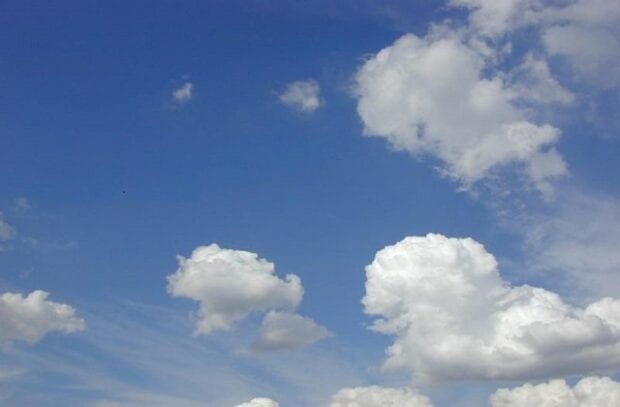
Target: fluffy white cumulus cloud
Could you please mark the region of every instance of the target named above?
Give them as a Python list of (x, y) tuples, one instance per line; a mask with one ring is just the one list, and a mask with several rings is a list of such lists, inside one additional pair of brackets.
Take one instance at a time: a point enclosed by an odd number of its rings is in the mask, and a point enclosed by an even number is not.
[(255, 312), (264, 312), (274, 309), (294, 309), (302, 299), (303, 289), (299, 277), (293, 274), (286, 275), (284, 279), (280, 279), (275, 273), (274, 264), (251, 252), (221, 248), (216, 244), (196, 248), (189, 258), (178, 257), (179, 267), (176, 272), (168, 277), (168, 291), (173, 296), (190, 298), (199, 302), (200, 307), (196, 329), (197, 333), (208, 334), (216, 330), (230, 329), (233, 323)]
[(607, 377), (586, 377), (581, 380), (571, 389), (564, 380), (552, 380), (546, 383), (535, 385), (528, 384), (512, 389), (501, 389), (495, 392), (490, 398), (491, 407), (527, 407), (534, 406), (557, 407), (614, 407), (620, 405), (620, 383), (614, 381)]
[[(503, 79), (506, 75), (486, 76), (483, 72), (487, 64), (485, 56), (450, 32), (431, 33), (422, 38), (411, 34), (405, 35), (364, 63), (356, 74), (356, 92), (358, 100), (358, 112), (363, 122), (365, 134), (385, 138), (393, 148), (417, 155), (432, 155), (442, 162), (444, 172), (460, 181), (467, 187), (488, 176), (495, 170), (511, 164), (519, 164), (525, 167), (525, 175), (532, 184), (544, 193), (551, 193), (550, 180), (567, 172), (564, 162), (553, 146), (561, 135), (558, 129), (546, 124), (540, 125), (529, 120), (524, 109), (517, 107), (516, 101), (531, 98), (522, 86), (512, 86)], [(546, 66), (538, 65), (532, 60), (524, 68), (539, 81), (544, 78)], [(551, 83), (551, 91), (557, 99), (558, 85)], [(534, 102), (543, 97), (537, 93)]]
[(174, 102), (179, 103), (185, 103), (191, 100), (193, 95), (194, 84), (190, 82), (186, 82), (178, 88), (172, 91), (172, 98)]
[(371, 328), (380, 333), (395, 336), (395, 341), (387, 350), (386, 368), (411, 370), (417, 379), (428, 381), (494, 379), (521, 379), (551, 377), (620, 367), (620, 301), (606, 297), (581, 309), (567, 304), (556, 293), (526, 285), (513, 287), (499, 276), (496, 259), (479, 243), (469, 238), (457, 239), (434, 234), (421, 237), (409, 237), (378, 252), (373, 262), (366, 267), (366, 293), (363, 299), (366, 313), (379, 317)]
[(312, 79), (302, 81), (296, 81), (288, 84), (284, 90), (279, 96), (280, 101), (285, 105), (299, 110), (303, 112), (311, 113), (320, 107), (322, 103), (320, 93), (320, 88), (318, 82)]
[(328, 337), (332, 335), (329, 330), (319, 325), (311, 319), (294, 313), (286, 312), (270, 311), (264, 318), (261, 326), (258, 340), (254, 347), (258, 350), (267, 351), (273, 350), (294, 349), (306, 346)]
[(73, 333), (84, 329), (85, 323), (83, 319), (77, 317), (75, 309), (68, 305), (47, 300), (49, 293), (37, 289), (24, 297), (18, 293), (5, 293), (0, 296), (0, 342), (5, 341), (22, 340), (32, 344), (38, 342), (47, 334), (53, 332)]
[(274, 264), (251, 252), (221, 248), (216, 244), (196, 248), (189, 258), (178, 256), (179, 266), (177, 271), (168, 277), (168, 291), (172, 296), (190, 298), (200, 303), (196, 325), (196, 334), (209, 334), (217, 330), (228, 330), (238, 321), (254, 313), (266, 313), (262, 323), (255, 349), (261, 351), (271, 351), (297, 348), (308, 345), (331, 335), (327, 329), (315, 323), (312, 319), (300, 316), (294, 312), (303, 297), (304, 291), (299, 277), (293, 274), (288, 274), (282, 279), (276, 275)]
[(279, 407), (279, 403), (271, 399), (267, 398), (255, 398), (247, 402), (243, 403), (236, 406), (237, 407)]
[(376, 386), (363, 387), (349, 388), (342, 389), (332, 396), (330, 407), (388, 407), (392, 406), (405, 407), (432, 407), (430, 400), (425, 396), (419, 394), (412, 389), (404, 388), (388, 388)]

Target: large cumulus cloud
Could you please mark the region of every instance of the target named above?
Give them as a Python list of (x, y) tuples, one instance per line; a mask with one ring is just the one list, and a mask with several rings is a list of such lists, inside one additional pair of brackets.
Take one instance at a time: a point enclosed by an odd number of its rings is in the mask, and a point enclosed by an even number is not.
[(47, 300), (49, 293), (40, 290), (36, 290), (25, 296), (19, 293), (12, 293), (8, 292), (0, 295), (0, 342), (7, 341), (21, 340), (32, 344), (38, 342), (46, 335), (52, 332), (73, 333), (84, 329), (85, 325), (84, 320), (76, 316), (76, 312), (74, 308), (68, 305)]
[(373, 262), (367, 266), (366, 294), (363, 299), (366, 313), (379, 317), (371, 327), (376, 331), (396, 338), (388, 349), (386, 367), (411, 370), (418, 379), (431, 381), (477, 379), (521, 379), (558, 376), (620, 367), (620, 301), (606, 297), (581, 309), (567, 304), (555, 293), (528, 285), (513, 287), (499, 275), (495, 258), (479, 243), (469, 238), (457, 239), (434, 234), (421, 237), (409, 237), (378, 252)]
[[(457, 33), (439, 29), (422, 38), (409, 33), (382, 50), (363, 64), (356, 75), (356, 93), (358, 100), (358, 112), (363, 122), (365, 134), (385, 138), (393, 148), (417, 155), (432, 155), (441, 161), (443, 171), (468, 186), (492, 175), (494, 171), (512, 164), (520, 164), (524, 169), (525, 179), (544, 193), (550, 194), (552, 190), (550, 180), (567, 172), (564, 162), (554, 147), (561, 132), (551, 125), (536, 123), (529, 118), (526, 110), (520, 107), (525, 99), (540, 101), (540, 96), (522, 82), (511, 84), (502, 74), (490, 75), (484, 71), (488, 68), (489, 48), (475, 46), (464, 41)], [(530, 62), (520, 67), (538, 75), (536, 83), (540, 88), (541, 73), (545, 74), (545, 66)], [(547, 75), (545, 86), (555, 93), (564, 91)], [(565, 99), (570, 96), (559, 94), (550, 98)]]
[(489, 400), (492, 407), (527, 407), (534, 406), (557, 407), (614, 407), (620, 405), (620, 383), (614, 381), (607, 377), (587, 377), (582, 379), (572, 388), (563, 380), (554, 380), (536, 385), (528, 384), (512, 389), (500, 389), (491, 396)]
[(300, 278), (293, 274), (288, 274), (282, 279), (275, 274), (275, 265), (252, 252), (222, 248), (215, 244), (196, 248), (188, 259), (179, 255), (179, 267), (176, 272), (168, 277), (168, 292), (174, 297), (185, 297), (198, 301), (200, 305), (196, 326), (196, 334), (209, 334), (217, 330), (230, 330), (235, 323), (254, 313), (268, 313), (263, 323), (260, 340), (255, 347), (260, 350), (288, 349), (307, 345), (327, 336), (329, 331), (308, 319), (293, 313), (303, 297), (303, 289)]

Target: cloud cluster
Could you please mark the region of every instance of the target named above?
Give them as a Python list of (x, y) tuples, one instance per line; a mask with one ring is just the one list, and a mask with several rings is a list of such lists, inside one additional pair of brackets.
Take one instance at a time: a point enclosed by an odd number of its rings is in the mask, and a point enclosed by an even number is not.
[(7, 341), (21, 340), (32, 344), (38, 342), (48, 333), (55, 332), (71, 333), (83, 330), (85, 326), (84, 320), (76, 316), (75, 309), (68, 305), (47, 300), (49, 293), (37, 290), (32, 292), (25, 297), (18, 293), (5, 293), (0, 296), (0, 342)]
[(280, 101), (285, 105), (310, 114), (320, 107), (322, 103), (320, 93), (320, 88), (318, 82), (312, 79), (302, 81), (296, 81), (288, 84), (284, 90), (279, 96)]
[(534, 406), (557, 407), (611, 407), (620, 405), (620, 383), (614, 381), (607, 377), (587, 377), (582, 379), (571, 389), (564, 380), (552, 380), (546, 383), (535, 385), (528, 384), (512, 389), (500, 389), (491, 396), (489, 400), (492, 407), (527, 407)]
[(385, 407), (389, 406), (408, 407), (432, 407), (430, 400), (425, 396), (421, 395), (410, 389), (406, 388), (390, 388), (375, 386), (348, 388), (342, 389), (332, 396), (330, 407)]
[(283, 280), (275, 274), (274, 264), (251, 252), (221, 248), (216, 244), (196, 248), (189, 258), (178, 256), (179, 266), (177, 271), (168, 277), (168, 292), (175, 297), (185, 297), (198, 301), (200, 305), (196, 327), (196, 334), (209, 334), (217, 330), (228, 330), (237, 322), (254, 313), (268, 313), (263, 322), (257, 348), (261, 350), (289, 349), (309, 344), (327, 336), (329, 332), (309, 319), (293, 313), (303, 297), (303, 289), (300, 278), (293, 274), (287, 274)]
[(279, 407), (279, 403), (271, 399), (267, 398), (255, 398), (247, 402), (243, 403), (236, 406), (237, 407)]
[(427, 381), (494, 379), (523, 379), (559, 376), (620, 367), (620, 301), (606, 297), (581, 309), (567, 304), (556, 293), (526, 285), (513, 287), (498, 274), (496, 259), (474, 240), (449, 238), (435, 233), (422, 237), (409, 237), (378, 252), (373, 262), (366, 267), (366, 293), (363, 299), (366, 313), (379, 317), (371, 328), (382, 334), (395, 336), (395, 342), (387, 349), (386, 368), (411, 370), (417, 379)]
[[(547, 124), (538, 124), (528, 118), (527, 110), (521, 107), (523, 100), (540, 101), (540, 95), (531, 91), (522, 81), (511, 85), (502, 74), (490, 75), (484, 73), (488, 66), (488, 55), (463, 40), (454, 32), (439, 29), (422, 38), (409, 33), (382, 50), (363, 64), (355, 76), (358, 112), (363, 122), (365, 134), (385, 138), (393, 148), (416, 155), (432, 155), (441, 161), (443, 171), (467, 187), (491, 175), (497, 169), (513, 164), (521, 164), (528, 181), (545, 194), (551, 193), (550, 180), (567, 173), (563, 159), (553, 147), (560, 135), (560, 130)], [(538, 86), (544, 82), (554, 98), (568, 98), (556, 95), (561, 91), (558, 84), (550, 79), (545, 65), (532, 59), (520, 69), (527, 70), (527, 79), (535, 78)]]

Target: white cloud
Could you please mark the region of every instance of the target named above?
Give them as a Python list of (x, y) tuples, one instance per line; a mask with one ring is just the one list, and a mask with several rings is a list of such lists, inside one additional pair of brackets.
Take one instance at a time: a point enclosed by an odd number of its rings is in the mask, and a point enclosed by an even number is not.
[(194, 84), (190, 82), (186, 82), (178, 88), (172, 91), (172, 96), (173, 100), (178, 103), (185, 103), (191, 100), (193, 96), (193, 92)]
[[(385, 138), (393, 148), (417, 155), (433, 155), (443, 163), (443, 171), (468, 187), (502, 167), (513, 164), (522, 164), (530, 182), (545, 194), (551, 193), (550, 180), (567, 173), (563, 160), (553, 147), (561, 134), (558, 129), (546, 124), (539, 125), (528, 120), (526, 109), (516, 107), (515, 101), (522, 102), (532, 96), (513, 83), (507, 84), (502, 78), (503, 74), (489, 77), (484, 74), (488, 57), (478, 52), (476, 47), (465, 44), (454, 32), (438, 29), (422, 38), (411, 34), (405, 35), (364, 63), (356, 75), (356, 89), (358, 100), (358, 112), (363, 122), (365, 134)], [(534, 70), (538, 83), (546, 73), (543, 66), (539, 66)], [(552, 86), (553, 98), (557, 98), (559, 86)], [(548, 161), (553, 165), (540, 165)]]
[(527, 407), (534, 406), (557, 407), (612, 407), (620, 405), (620, 383), (614, 381), (607, 377), (586, 377), (580, 381), (571, 389), (564, 380), (554, 380), (536, 385), (527, 384), (513, 389), (501, 389), (495, 392), (490, 398), (490, 404), (494, 407)]
[(55, 332), (71, 333), (83, 330), (85, 326), (84, 320), (77, 317), (74, 308), (68, 305), (47, 300), (49, 293), (37, 290), (24, 297), (18, 293), (5, 293), (0, 296), (0, 341), (22, 340), (32, 344), (38, 342), (48, 333)]
[(322, 102), (320, 94), (320, 88), (318, 82), (312, 79), (304, 81), (298, 81), (288, 84), (286, 88), (279, 96), (280, 101), (285, 105), (299, 110), (303, 112), (312, 113), (321, 106)]
[(329, 330), (317, 324), (312, 319), (303, 317), (299, 315), (287, 312), (270, 311), (263, 319), (258, 340), (255, 345), (255, 349), (264, 351), (300, 348), (309, 345), (332, 335)]
[(17, 234), (15, 229), (3, 219), (3, 215), (0, 211), (0, 241), (7, 241), (13, 239), (16, 235)]
[(469, 28), (473, 35), (492, 38), (500, 37), (521, 28), (532, 26), (540, 30), (544, 44), (549, 54), (564, 56), (573, 68), (577, 76), (601, 88), (612, 88), (620, 85), (620, 75), (614, 67), (620, 63), (620, 3), (614, 0), (572, 0), (560, 2), (537, 0), (510, 0), (506, 1), (486, 0), (452, 0), (450, 5), (466, 7), (471, 11), (469, 18)]
[[(620, 30), (612, 30), (605, 28), (569, 24), (553, 26), (545, 31), (543, 37), (544, 44), (551, 55), (557, 55), (566, 58), (571, 65), (577, 77), (603, 89), (620, 87), (620, 72), (612, 67), (620, 66)], [(620, 18), (617, 23), (620, 24)]]
[(179, 269), (172, 275), (168, 276), (168, 292), (175, 297), (186, 297), (200, 302), (200, 307), (196, 329), (197, 333), (208, 334), (216, 330), (229, 330), (233, 323), (244, 318), (254, 312), (264, 312), (274, 309), (294, 309), (302, 299), (303, 289), (299, 277), (293, 274), (286, 275), (284, 281), (275, 274), (274, 264), (264, 259), (258, 258), (257, 254), (245, 251), (220, 248), (217, 244), (195, 248), (190, 258), (178, 257)]
[(408, 388), (388, 388), (375, 386), (366, 387), (346, 388), (339, 391), (332, 397), (330, 407), (386, 407), (390, 406), (407, 407), (433, 407), (429, 399)]
[(373, 262), (367, 268), (366, 294), (363, 300), (366, 313), (380, 317), (371, 327), (376, 331), (396, 338), (387, 351), (386, 368), (410, 370), (416, 378), (425, 381), (539, 378), (580, 373), (620, 367), (620, 301), (606, 297), (581, 309), (567, 304), (555, 293), (526, 285), (513, 287), (499, 275), (495, 258), (473, 239), (454, 239), (435, 234), (422, 237), (409, 237), (378, 252)]
[(279, 407), (279, 403), (271, 399), (267, 398), (255, 398), (251, 400), (251, 401), (240, 404), (235, 407)]
[(172, 296), (192, 298), (200, 303), (196, 328), (196, 334), (209, 334), (215, 330), (229, 330), (234, 323), (254, 313), (268, 313), (263, 321), (260, 336), (256, 345), (257, 350), (270, 350), (291, 349), (312, 343), (328, 336), (330, 331), (318, 325), (311, 319), (302, 317), (293, 313), (303, 297), (303, 289), (300, 278), (293, 274), (287, 274), (283, 280), (275, 274), (274, 264), (251, 252), (221, 248), (216, 244), (196, 248), (188, 259), (179, 256), (179, 269), (172, 275), (168, 276), (168, 291)]

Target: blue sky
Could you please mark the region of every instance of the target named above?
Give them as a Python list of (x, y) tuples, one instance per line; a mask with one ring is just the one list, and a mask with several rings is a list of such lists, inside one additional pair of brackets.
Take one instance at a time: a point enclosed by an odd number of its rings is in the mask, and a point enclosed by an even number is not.
[[(605, 297), (618, 298), (619, 164), (618, 122), (620, 79), (612, 66), (620, 60), (619, 11), (612, 1), (597, 1), (588, 15), (581, 1), (546, 4), (547, 16), (520, 20), (535, 2), (515, 1), (515, 8), (501, 13), (484, 1), (461, 0), (450, 2), (308, 2), (305, 6), (281, 2), (79, 2), (7, 1), (0, 3), (0, 174), (0, 292), (26, 295), (40, 289), (51, 294), (35, 307), (6, 296), (0, 306), (0, 400), (8, 405), (188, 405), (233, 406), (256, 397), (269, 397), (284, 406), (350, 405), (334, 396), (340, 389), (374, 385), (425, 394), (434, 405), (484, 405), (495, 389), (564, 378), (572, 385), (592, 373), (617, 379), (620, 366), (620, 325), (597, 314), (613, 334), (609, 348), (591, 350), (604, 354), (609, 364), (592, 359), (546, 372), (537, 362), (556, 366), (552, 357), (515, 367), (515, 373), (492, 374), (470, 361), (462, 361), (471, 374), (457, 377), (433, 355), (422, 352), (419, 340), (450, 335), (418, 320), (422, 305), (449, 315), (458, 334), (486, 340), (502, 328), (489, 323), (491, 316), (457, 315), (442, 307), (463, 294), (431, 276), (463, 272), (457, 279), (470, 278), (457, 266), (492, 254), (499, 263), (489, 280), (469, 282), (476, 288), (528, 284), (560, 295), (565, 303), (582, 310)], [(300, 317), (309, 334), (304, 342), (286, 327), (286, 337), (267, 353), (252, 346), (271, 313)], [(434, 287), (429, 300), (406, 278), (398, 284), (411, 290), (395, 292), (402, 315), (383, 303), (393, 286), (371, 285), (373, 272), (382, 281), (416, 275)], [(238, 284), (220, 285), (212, 265), (216, 256), (229, 270), (244, 270)], [(412, 351), (397, 370), (381, 368), (394, 342)], [(207, 321), (217, 308), (230, 324), (229, 329), (199, 332), (200, 321)], [(410, 260), (393, 269), (381, 264), (381, 249), (388, 247)], [(246, 305), (244, 284), (260, 291), (259, 276), (275, 290)], [(239, 260), (242, 250), (276, 264), (268, 281), (255, 260)], [(220, 247), (211, 261), (193, 256), (193, 249), (215, 243)], [(370, 329), (377, 318), (406, 326), (383, 334)], [(432, 250), (455, 250), (460, 261), (449, 267)], [(74, 313), (53, 319), (44, 309), (66, 303)], [(287, 273), (300, 277), (303, 297), (284, 282)], [(177, 290), (166, 278), (176, 273), (190, 288)], [(580, 311), (563, 311), (562, 317), (579, 322)], [(469, 237), (485, 246), (483, 252), (461, 239)], [(384, 62), (377, 52), (389, 48), (390, 58)], [(400, 243), (406, 236), (419, 236), (411, 245)], [(476, 95), (471, 107), (461, 97), (466, 94)], [(330, 334), (307, 340), (321, 328)], [(32, 337), (18, 319), (41, 335)], [(192, 259), (185, 268), (175, 256)], [(577, 350), (593, 346), (577, 341)]]

